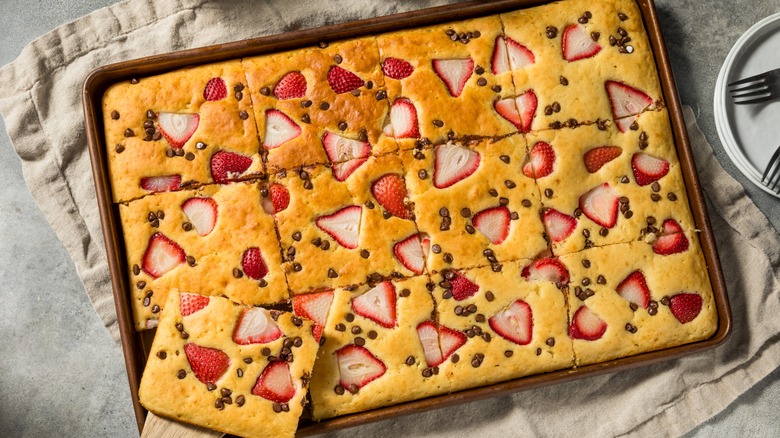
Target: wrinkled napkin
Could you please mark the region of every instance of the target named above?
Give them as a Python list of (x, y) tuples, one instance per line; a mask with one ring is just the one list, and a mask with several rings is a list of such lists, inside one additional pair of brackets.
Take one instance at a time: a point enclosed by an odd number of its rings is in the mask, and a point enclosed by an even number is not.
[[(87, 73), (101, 65), (156, 54), (428, 7), (452, 1), (418, 0), (412, 2), (297, 0), (257, 2), (221, 2), (205, 0), (129, 0), (98, 11), (48, 33), (26, 47), (15, 61), (0, 68), (0, 110), (9, 136), (23, 164), (24, 177), (41, 210), (74, 261), (86, 291), (102, 321), (116, 340), (119, 335), (85, 135), (80, 91)], [(718, 413), (780, 364), (780, 287), (776, 273), (780, 264), (780, 238), (740, 185), (718, 163), (709, 144), (696, 125), (692, 110), (684, 111), (726, 278), (734, 317), (733, 334), (725, 345), (713, 350), (651, 366), (452, 407), (360, 427), (341, 433), (369, 436), (465, 436), (475, 433), (481, 436), (552, 436), (681, 435)]]

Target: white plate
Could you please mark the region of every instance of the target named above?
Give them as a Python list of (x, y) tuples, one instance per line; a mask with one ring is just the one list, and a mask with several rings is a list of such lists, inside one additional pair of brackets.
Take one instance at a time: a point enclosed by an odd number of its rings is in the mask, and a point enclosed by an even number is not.
[(770, 16), (758, 22), (739, 38), (729, 53), (721, 69), (715, 86), (714, 105), (714, 113), (717, 130), (726, 152), (740, 171), (756, 185), (768, 193), (780, 198), (780, 196), (761, 184), (761, 176), (774, 151), (780, 146), (780, 100), (754, 105), (735, 105), (727, 92), (727, 83), (780, 67), (780, 13)]

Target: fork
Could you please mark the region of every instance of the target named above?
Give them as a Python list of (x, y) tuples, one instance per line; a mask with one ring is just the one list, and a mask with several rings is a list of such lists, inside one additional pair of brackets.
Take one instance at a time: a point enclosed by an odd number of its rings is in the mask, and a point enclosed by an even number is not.
[(728, 84), (729, 91), (735, 104), (750, 104), (766, 102), (780, 97), (780, 68), (760, 74), (732, 82)]
[(768, 188), (777, 194), (780, 194), (780, 147), (778, 147), (772, 156), (762, 176), (761, 183)]

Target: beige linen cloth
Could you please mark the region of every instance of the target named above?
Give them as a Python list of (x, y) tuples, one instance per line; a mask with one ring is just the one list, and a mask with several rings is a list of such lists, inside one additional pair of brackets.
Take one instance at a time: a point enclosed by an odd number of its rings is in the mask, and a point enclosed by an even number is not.
[[(80, 89), (86, 76), (95, 66), (160, 53), (421, 8), (449, 2), (430, 0), (394, 4), (380, 0), (365, 1), (285, 0), (262, 2), (223, 2), (204, 0), (129, 0), (64, 25), (27, 46), (16, 61), (0, 68), (0, 110), (10, 137), (22, 161), (25, 179), (39, 206), (74, 261), (87, 292), (108, 330), (118, 339), (118, 333), (84, 130)], [(552, 436), (681, 435), (713, 416), (777, 367), (780, 362), (780, 287), (776, 273), (780, 264), (780, 239), (765, 217), (750, 200), (741, 186), (722, 169), (703, 135), (696, 126), (693, 114), (688, 108), (685, 113), (727, 281), (734, 318), (733, 335), (721, 348), (672, 361), (626, 372), (592, 378), (366, 426), (343, 433), (371, 436), (467, 436)]]

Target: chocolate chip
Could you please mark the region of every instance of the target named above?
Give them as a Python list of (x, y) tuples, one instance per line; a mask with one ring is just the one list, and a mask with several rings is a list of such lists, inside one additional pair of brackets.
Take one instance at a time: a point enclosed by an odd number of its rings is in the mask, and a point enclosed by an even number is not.
[(140, 289), (144, 289), (146, 285), (146, 282), (144, 281), (138, 281), (136, 285), (137, 288)]
[(470, 209), (466, 207), (462, 209), (461, 209), (460, 213), (462, 217), (466, 218), (470, 217), (472, 213)]
[(516, 187), (516, 183), (510, 180), (506, 180), (505, 182), (505, 186), (510, 189), (512, 189)]
[(327, 102), (321, 102), (319, 106), (320, 109), (324, 111), (329, 109), (330, 108), (330, 104)]
[(131, 128), (127, 128), (125, 132), (124, 131), (124, 136), (127, 137), (132, 137), (136, 134), (134, 132)]
[(186, 377), (186, 373), (185, 370), (181, 369), (177, 371), (177, 377), (180, 379), (184, 379)]
[(548, 188), (544, 190), (544, 194), (547, 198), (551, 198), (553, 195), (553, 190), (549, 188)]
[(440, 245), (439, 244), (435, 244), (431, 246), (431, 251), (436, 254), (442, 253), (441, 252), (442, 250)]
[(369, 251), (365, 249), (362, 249), (360, 253), (361, 257), (365, 259), (367, 259), (370, 255)]
[(151, 309), (152, 313), (156, 314), (157, 313), (161, 310), (160, 309), (159, 305), (155, 304)]
[(561, 108), (560, 104), (557, 102), (553, 102), (553, 103), (551, 106), (552, 110), (556, 113), (560, 112)]
[(583, 259), (582, 262), (583, 267), (585, 267), (587, 269), (591, 267), (591, 262), (587, 259)]
[(485, 71), (483, 67), (481, 66), (477, 66), (474, 71), (477, 75), (481, 75), (484, 74)]
[(207, 384), (207, 388), (209, 391), (213, 391), (217, 388), (215, 384), (210, 382), (208, 383)]
[(365, 339), (361, 337), (356, 337), (354, 341), (354, 344), (358, 346), (364, 346), (365, 344)]
[(548, 26), (546, 29), (546, 35), (549, 39), (553, 39), (556, 38), (558, 30), (556, 27), (552, 26)]
[(120, 117), (119, 111), (113, 110), (110, 115), (113, 120), (118, 120)]
[(303, 320), (300, 317), (294, 316), (291, 318), (291, 322), (297, 327), (299, 327), (303, 324)]
[(501, 197), (500, 199), (499, 197), (499, 203), (501, 206), (505, 206), (508, 205), (509, 201), (509, 199), (505, 197)]
[(485, 298), (488, 302), (492, 302), (494, 299), (495, 298), (493, 293), (491, 291), (487, 291), (485, 294)]
[(667, 198), (671, 201), (676, 201), (677, 199), (677, 195), (674, 193), (671, 192), (667, 194)]
[(344, 387), (340, 385), (336, 385), (334, 388), (334, 392), (338, 395), (342, 395), (346, 392), (345, 391)]
[(440, 128), (441, 126), (442, 128), (444, 124), (443, 121), (436, 119), (435, 118), (432, 122), (433, 125)]
[(302, 267), (300, 263), (295, 262), (294, 264), (293, 262), (293, 270), (296, 272), (300, 272), (302, 269)]
[(326, 240), (321, 243), (320, 248), (323, 250), (328, 250), (330, 247), (330, 242)]
[(654, 192), (659, 192), (661, 188), (659, 183), (656, 181), (651, 184), (651, 190)]
[(471, 364), (474, 368), (478, 368), (481, 364), (482, 362), (479, 358), (475, 357), (474, 357), (471, 362)]
[(384, 219), (389, 219), (392, 215), (391, 213), (387, 211), (383, 211), (383, 213), (382, 214)]
[(491, 90), (497, 93), (501, 92), (502, 88), (501, 86), (496, 84), (491, 87)]
[(432, 374), (432, 370), (429, 368), (427, 368), (422, 371), (422, 376), (426, 378), (431, 376)]
[(583, 229), (582, 233), (583, 235), (586, 239), (590, 237), (590, 231), (587, 229)]
[(243, 272), (238, 268), (234, 268), (232, 272), (234, 278), (239, 278), (243, 277)]
[(375, 95), (376, 100), (382, 100), (386, 98), (387, 96), (387, 95), (386, 91), (382, 90), (381, 90), (377, 92), (376, 97)]
[(498, 194), (497, 190), (493, 189), (489, 189), (488, 193), (492, 196), (497, 198)]
[(544, 114), (548, 116), (552, 115), (553, 113), (552, 107), (548, 106), (544, 108)]
[(307, 179), (307, 180), (304, 181), (303, 185), (304, 189), (309, 190), (313, 189), (313, 185), (311, 181)]
[(236, 100), (241, 101), (243, 98), (243, 93), (240, 91), (236, 91), (234, 95), (236, 99)]
[(601, 228), (599, 232), (599, 235), (603, 237), (606, 237), (608, 235), (609, 231), (609, 229), (605, 228)]
[(600, 37), (600, 32), (594, 32), (596, 31), (592, 32), (591, 33), (591, 37), (593, 41), (598, 41), (598, 40)]
[(588, 18), (584, 16), (579, 18), (578, 19), (577, 21), (581, 24), (587, 24), (588, 22)]
[(477, 80), (477, 84), (480, 86), (484, 86), (487, 85), (487, 80), (483, 77), (482, 77)]
[(185, 159), (188, 161), (193, 161), (195, 159), (195, 155), (193, 153), (189, 152), (188, 151), (185, 155)]
[(343, 131), (347, 129), (347, 123), (343, 121), (341, 121), (340, 123), (339, 121), (338, 128), (342, 131)]
[(628, 16), (625, 14), (619, 11), (618, 16), (621, 21), (624, 21), (628, 19)]
[(651, 200), (655, 202), (656, 202), (660, 201), (661, 197), (661, 196), (656, 193), (652, 193), (651, 196)]
[(448, 263), (448, 264), (453, 262), (453, 256), (449, 253), (444, 253), (443, 257), (444, 262)]
[(627, 36), (627, 31), (624, 29), (620, 27), (617, 30), (618, 34), (622, 36), (623, 37)]

